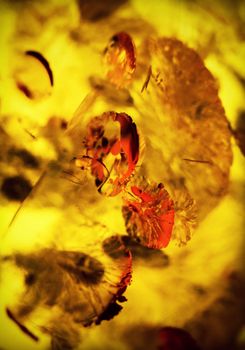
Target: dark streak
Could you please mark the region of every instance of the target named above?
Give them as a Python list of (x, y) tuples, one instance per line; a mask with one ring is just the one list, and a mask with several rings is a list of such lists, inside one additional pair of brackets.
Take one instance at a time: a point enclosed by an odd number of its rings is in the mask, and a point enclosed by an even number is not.
[(191, 162), (201, 163), (213, 165), (214, 164), (210, 161), (204, 160), (198, 160), (186, 158), (183, 158), (183, 160)]
[(234, 130), (229, 122), (229, 128), (236, 141), (237, 144), (241, 151), (244, 156), (245, 154), (245, 111), (243, 110), (241, 110), (238, 115), (236, 125)]
[[(22, 202), (12, 218), (8, 226), (8, 230), (11, 227), (18, 214), (22, 208), (23, 206), (23, 204), (26, 198), (28, 198), (28, 195)], [(37, 182), (31, 190), (32, 192), (36, 190), (34, 189), (37, 189), (39, 185), (42, 181), (46, 173), (46, 171), (44, 171), (42, 175), (40, 177)]]
[(198, 121), (199, 120), (202, 118), (204, 110), (208, 105), (207, 103), (201, 103), (201, 104), (197, 106), (195, 113), (195, 117)]
[(29, 98), (29, 99), (33, 99), (34, 97), (32, 93), (26, 85), (20, 82), (17, 82), (16, 84), (19, 90), (23, 92), (25, 96)]
[(141, 92), (141, 93), (145, 90), (147, 89), (150, 79), (152, 75), (152, 68), (150, 65), (149, 67), (146, 79), (142, 87)]
[(24, 130), (31, 138), (36, 140), (38, 138), (36, 136), (31, 133), (31, 132), (24, 128)]
[(139, 136), (137, 130), (136, 124), (134, 123), (132, 123), (131, 128), (131, 145), (132, 159), (134, 163), (137, 163), (139, 155)]
[(46, 70), (48, 74), (50, 81), (51, 86), (55, 85), (54, 84), (53, 75), (52, 71), (48, 62), (39, 52), (31, 50), (29, 50), (25, 52), (25, 54), (31, 56), (35, 58), (40, 61)]
[(30, 331), (28, 330), (26, 326), (23, 325), (18, 321), (10, 310), (11, 309), (6, 308), (6, 312), (8, 317), (19, 327), (22, 332), (23, 332), (35, 341), (39, 341), (39, 338)]
[(117, 114), (115, 120), (116, 120), (120, 123), (121, 127), (121, 140), (124, 138), (130, 138), (130, 146), (132, 157), (132, 159), (133, 163), (137, 163), (139, 154), (139, 136), (137, 130), (136, 124), (133, 122), (131, 117), (126, 114)]

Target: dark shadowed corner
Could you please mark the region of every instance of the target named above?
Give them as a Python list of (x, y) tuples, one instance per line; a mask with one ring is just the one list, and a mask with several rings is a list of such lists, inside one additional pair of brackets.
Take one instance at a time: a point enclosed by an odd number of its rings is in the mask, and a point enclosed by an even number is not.
[(109, 16), (110, 15), (115, 11), (122, 5), (126, 3), (127, 3), (128, 0), (103, 0), (105, 1), (97, 0), (78, 0), (78, 3), (82, 19), (86, 19), (85, 20), (94, 22)]

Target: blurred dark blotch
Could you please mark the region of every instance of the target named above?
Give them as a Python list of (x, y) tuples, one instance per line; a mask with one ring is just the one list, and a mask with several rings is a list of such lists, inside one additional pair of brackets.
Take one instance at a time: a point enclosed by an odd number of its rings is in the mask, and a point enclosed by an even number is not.
[(62, 335), (60, 334), (53, 334), (51, 340), (51, 349), (54, 350), (71, 350), (75, 349), (74, 345), (72, 343), (67, 335), (67, 334)]
[(139, 324), (136, 326), (126, 328), (128, 329), (123, 333), (123, 337), (129, 345), (130, 349), (135, 350), (140, 350), (144, 349), (151, 350), (202, 350), (197, 344), (192, 335), (185, 330), (181, 328), (172, 327), (168, 326), (163, 327), (159, 326), (153, 326), (149, 324)]
[(25, 284), (29, 286), (33, 285), (36, 281), (36, 277), (34, 273), (28, 273), (25, 277)]
[(236, 344), (239, 331), (244, 326), (245, 322), (244, 277), (237, 272), (231, 272), (225, 276), (227, 283), (226, 289), (224, 289), (222, 294), (217, 297), (210, 305), (199, 313), (198, 313), (190, 320), (185, 325), (185, 329), (191, 332), (191, 333), (202, 347), (203, 350), (235, 350), (240, 349)]
[(101, 280), (104, 274), (104, 268), (102, 263), (98, 260), (84, 253), (76, 252), (62, 252), (62, 254), (65, 259), (59, 262), (59, 265), (70, 274), (74, 277), (77, 283), (94, 284), (98, 284)]
[(172, 327), (164, 327), (158, 331), (157, 348), (159, 350), (200, 350), (200, 348), (197, 344), (196, 342), (188, 332), (180, 328)]
[(3, 181), (1, 188), (1, 190), (5, 197), (6, 197), (10, 200), (12, 200), (23, 201), (29, 194), (32, 189), (32, 186), (30, 182), (22, 176), (18, 175), (16, 176), (6, 177)]
[(149, 248), (141, 245), (141, 244), (131, 237), (126, 235), (122, 236), (122, 240), (127, 248), (131, 251), (133, 259), (133, 260), (142, 262), (143, 264), (148, 266), (151, 267), (160, 268), (169, 266), (170, 263), (169, 258), (162, 250), (158, 250)]
[[(77, 314), (79, 318), (86, 317), (85, 313), (91, 299), (85, 300), (81, 296), (82, 291), (88, 287), (92, 288), (96, 285), (100, 283), (104, 274), (104, 267), (100, 261), (84, 253), (73, 251), (61, 251), (54, 249), (40, 249), (42, 250), (27, 254), (16, 253), (12, 258), (17, 266), (25, 271), (24, 279), (26, 290), (18, 307), (18, 315), (20, 318), (28, 315), (39, 305), (50, 307), (56, 305), (69, 314)], [(6, 256), (5, 261), (10, 260)]]
[(73, 350), (74, 348), (72, 344), (70, 344), (69, 340), (65, 337), (57, 336), (53, 336), (51, 339), (51, 349), (54, 350)]
[(39, 162), (37, 158), (31, 154), (28, 150), (24, 149), (11, 148), (8, 152), (9, 158), (11, 160), (15, 158), (16, 157), (22, 160), (23, 163), (26, 167), (35, 169), (39, 167)]
[(69, 323), (67, 318), (66, 320), (59, 318), (55, 318), (53, 319), (51, 327), (47, 328), (48, 327), (43, 327), (43, 332), (51, 335), (51, 349), (54, 350), (70, 350), (77, 349), (78, 346), (80, 342), (81, 341), (80, 336), (78, 329), (73, 326), (70, 322)]
[(34, 99), (34, 96), (32, 92), (28, 87), (28, 86), (18, 81), (16, 83), (18, 89), (23, 92), (23, 93), (26, 97), (30, 99)]
[(207, 295), (207, 291), (206, 290), (203, 286), (195, 284), (193, 284), (191, 289), (192, 289), (193, 292), (197, 295), (201, 297), (203, 297)]
[(122, 5), (128, 1), (126, 0), (103, 0), (105, 1), (97, 0), (78, 0), (78, 3), (81, 14), (82, 19), (83, 19), (94, 22), (107, 17), (109, 16), (115, 11)]
[(14, 8), (15, 9), (23, 9), (21, 8), (29, 6), (32, 4), (30, 3), (35, 3), (39, 1), (37, 0), (10, 0), (12, 1), (6, 0), (2, 0), (0, 3), (5, 4), (10, 7)]
[(245, 110), (242, 110), (238, 115), (237, 124), (236, 122), (235, 130), (233, 130), (233, 133), (239, 147), (243, 155), (245, 156)]
[(104, 240), (102, 245), (104, 252), (112, 258), (114, 259), (118, 259), (129, 256), (129, 252), (125, 245), (121, 236), (117, 235), (113, 236), (112, 236)]
[(116, 302), (111, 302), (101, 315), (100, 314), (97, 320), (96, 319), (96, 324), (99, 325), (102, 321), (106, 320), (108, 321), (115, 317), (115, 316), (119, 314), (123, 307)]
[(117, 89), (115, 89), (115, 86), (111, 83), (106, 80), (96, 76), (90, 76), (89, 79), (88, 78), (91, 87), (100, 93), (103, 93), (103, 95), (108, 101), (109, 102), (115, 104), (121, 104), (127, 106), (132, 106), (134, 103), (134, 101), (128, 90), (123, 88)]

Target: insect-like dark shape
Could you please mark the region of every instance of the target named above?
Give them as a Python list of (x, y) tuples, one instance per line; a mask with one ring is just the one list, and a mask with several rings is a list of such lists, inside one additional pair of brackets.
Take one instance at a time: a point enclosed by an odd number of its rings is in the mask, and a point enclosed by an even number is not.
[[(110, 253), (111, 249), (110, 238), (105, 236), (107, 231), (103, 231), (99, 238), (91, 245), (84, 246), (85, 253), (79, 251), (63, 250), (58, 250), (54, 248), (46, 248), (30, 253), (15, 253), (4, 258), (5, 263), (14, 263), (24, 274), (25, 291), (15, 308), (14, 313), (7, 306), (6, 311), (8, 316), (23, 332), (37, 342), (38, 338), (28, 329), (28, 325), (36, 308), (51, 310), (50, 314), (46, 320), (46, 324), (35, 324), (42, 332), (50, 334), (55, 343), (74, 341), (73, 333), (79, 333), (81, 326), (89, 326), (93, 324), (99, 324), (104, 320), (108, 320), (118, 314), (122, 307), (119, 303), (126, 300), (123, 294), (131, 280), (132, 256), (121, 240), (121, 248), (122, 255), (115, 257)], [(57, 335), (63, 327), (58, 324), (63, 317), (67, 320), (67, 334), (61, 337)], [(52, 312), (54, 307), (57, 312)], [(107, 250), (103, 249), (106, 245)]]
[(17, 88), (29, 99), (36, 100), (50, 96), (54, 83), (54, 79), (52, 71), (48, 61), (40, 52), (32, 50), (28, 50), (23, 53), (25, 54), (20, 56), (17, 62), (16, 67), (14, 72), (14, 76), (16, 83)]
[(142, 244), (150, 248), (160, 249), (167, 246), (170, 240), (174, 223), (174, 204), (168, 193), (162, 184), (157, 185), (155, 184), (150, 184), (143, 180), (130, 187), (131, 193), (131, 199), (130, 197), (125, 200), (123, 207), (123, 216), (124, 214), (126, 228), (129, 235), (139, 239)]
[(133, 73), (134, 73), (136, 66), (136, 59), (135, 48), (134, 44), (130, 35), (124, 32), (121, 32), (114, 35), (111, 39), (109, 44), (104, 51), (105, 60), (109, 68), (107, 74), (108, 79), (119, 88), (127, 86), (131, 82)]
[(130, 177), (134, 170), (139, 159), (139, 137), (136, 126), (131, 117), (125, 113), (117, 113), (112, 111), (103, 113), (101, 116), (93, 118), (89, 123), (87, 129), (87, 134), (85, 139), (86, 155), (79, 158), (76, 161), (77, 166), (82, 167), (90, 164), (92, 174), (95, 176), (96, 182), (101, 192), (111, 196), (113, 196), (119, 193), (124, 185), (128, 182)]

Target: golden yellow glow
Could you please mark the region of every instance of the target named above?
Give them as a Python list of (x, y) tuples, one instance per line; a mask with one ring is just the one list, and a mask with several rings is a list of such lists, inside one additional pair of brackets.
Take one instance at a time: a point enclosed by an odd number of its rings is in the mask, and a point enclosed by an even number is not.
[[(82, 175), (79, 168), (73, 178), (68, 174), (74, 156), (73, 151), (78, 149), (90, 118), (111, 110), (128, 113), (139, 127), (143, 149), (145, 131), (152, 143), (152, 153), (147, 152), (147, 146), (140, 162), (147, 164), (147, 157), (153, 157), (147, 170), (156, 182), (166, 178), (159, 172), (165, 169), (158, 160), (157, 154), (170, 162), (172, 155), (171, 143), (173, 139), (171, 133), (182, 136), (179, 130), (170, 130), (168, 139), (164, 140), (160, 128), (170, 129), (172, 120), (165, 118), (155, 96), (150, 95), (150, 88), (140, 93), (149, 68), (145, 62), (144, 49), (141, 45), (143, 38), (154, 38), (160, 36), (175, 37), (198, 52), (207, 67), (216, 79), (220, 98), (229, 122), (235, 129), (239, 113), (245, 110), (245, 44), (238, 26), (245, 20), (245, 6), (242, 0), (234, 13), (221, 1), (215, 4), (211, 1), (150, 1), (132, 0), (118, 8), (112, 15), (99, 21), (89, 22), (80, 15), (78, 3), (74, 0), (14, 3), (6, 1), (0, 1), (0, 97), (1, 137), (6, 137), (7, 142), (0, 157), (1, 185), (4, 177), (19, 174), (26, 176), (32, 184), (39, 184), (25, 201), (9, 228), (9, 224), (19, 207), (19, 202), (8, 200), (0, 193), (0, 248), (1, 258), (0, 285), (0, 348), (6, 350), (22, 350), (47, 349), (50, 345), (50, 337), (39, 328), (49, 319), (49, 311), (37, 307), (27, 327), (41, 338), (37, 344), (19, 330), (6, 314), (6, 306), (15, 308), (24, 290), (24, 272), (10, 264), (2, 261), (5, 256), (17, 251), (28, 253), (48, 246), (74, 251), (87, 246), (100, 257), (102, 253), (97, 248), (97, 239), (114, 234), (125, 234), (124, 220), (121, 213), (122, 197), (102, 197), (93, 186), (94, 180), (90, 175)], [(141, 326), (164, 326), (187, 327), (189, 321), (197, 322), (205, 311), (211, 312), (215, 302), (223, 297), (230, 297), (229, 287), (233, 273), (244, 278), (243, 260), (244, 256), (244, 184), (245, 160), (233, 137), (231, 145), (233, 157), (227, 194), (217, 200), (215, 204), (208, 201), (200, 204), (204, 209), (193, 236), (186, 246), (180, 246), (173, 240), (164, 251), (169, 257), (170, 263), (167, 267), (153, 267), (142, 260), (134, 261), (132, 281), (125, 294), (128, 300), (120, 314), (108, 322), (104, 321), (101, 325), (81, 329), (81, 340), (78, 350), (107, 349), (130, 350), (136, 340), (132, 330)], [(110, 38), (119, 31), (129, 32), (135, 42), (138, 68), (130, 91), (110, 91), (101, 98), (91, 87), (91, 77), (104, 79), (106, 71), (102, 53)], [(47, 73), (41, 64), (28, 58), (26, 77), (29, 85), (35, 79), (35, 89), (41, 89), (41, 95), (30, 100), (16, 85), (16, 67), (20, 65), (23, 70), (27, 60), (24, 54), (26, 50), (38, 50), (49, 62), (54, 78), (54, 86), (50, 87)], [(25, 148), (40, 160), (40, 168), (34, 169), (11, 165), (7, 155), (8, 149), (13, 146)], [(222, 345), (229, 339), (227, 321), (230, 315), (228, 311), (216, 321), (224, 323), (224, 334), (219, 335), (217, 342)], [(171, 166), (177, 173), (182, 169), (176, 157)], [(67, 122), (70, 127), (67, 132), (58, 126), (60, 120)], [(240, 313), (239, 292), (237, 298), (236, 315)], [(243, 320), (232, 336), (236, 337), (242, 327)], [(197, 200), (212, 198), (206, 193)], [(211, 343), (215, 338), (214, 331), (209, 337)], [(54, 307), (51, 312), (59, 315), (59, 310)], [(142, 105), (145, 110), (143, 117), (140, 109)], [(144, 121), (149, 114), (153, 120)], [(198, 288), (206, 293), (196, 293)], [(239, 341), (245, 343), (242, 334)], [(133, 100), (135, 104), (130, 103), (128, 96)], [(91, 222), (96, 223), (93, 229)], [(154, 103), (149, 105), (151, 98)]]

